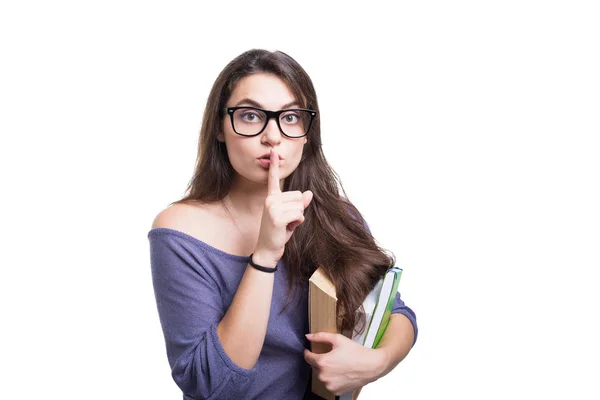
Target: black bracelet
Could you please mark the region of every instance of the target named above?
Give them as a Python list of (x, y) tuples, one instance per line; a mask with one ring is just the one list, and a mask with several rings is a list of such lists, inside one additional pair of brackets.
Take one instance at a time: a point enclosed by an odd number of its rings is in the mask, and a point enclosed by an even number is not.
[(249, 257), (249, 264), (256, 269), (261, 271), (266, 272), (272, 273), (276, 271), (278, 267), (276, 264), (275, 268), (269, 268), (258, 265), (253, 262), (252, 258), (253, 252)]

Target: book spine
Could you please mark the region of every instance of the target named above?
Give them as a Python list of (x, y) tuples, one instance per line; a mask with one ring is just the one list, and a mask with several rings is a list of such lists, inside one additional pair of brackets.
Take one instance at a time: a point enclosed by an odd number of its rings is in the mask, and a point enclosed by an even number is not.
[(394, 268), (390, 271), (395, 274), (393, 285), (383, 317), (375, 338), (372, 349), (377, 347), (384, 334), (388, 324), (391, 317), (391, 313), (395, 300), (399, 285), (400, 277), (401, 279), (402, 269)]

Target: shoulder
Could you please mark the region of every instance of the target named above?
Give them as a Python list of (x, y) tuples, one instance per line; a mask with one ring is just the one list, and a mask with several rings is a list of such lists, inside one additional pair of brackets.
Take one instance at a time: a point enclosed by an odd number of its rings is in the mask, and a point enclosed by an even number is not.
[(186, 233), (190, 233), (194, 231), (202, 221), (205, 221), (213, 217), (215, 212), (211, 204), (197, 204), (177, 203), (171, 205), (158, 213), (154, 219), (152, 224), (151, 229), (160, 228), (167, 228), (180, 231)]
[(190, 215), (193, 211), (190, 205), (178, 203), (171, 205), (158, 213), (154, 219), (152, 224), (151, 229), (160, 228), (179, 229), (185, 226), (186, 220), (188, 220)]

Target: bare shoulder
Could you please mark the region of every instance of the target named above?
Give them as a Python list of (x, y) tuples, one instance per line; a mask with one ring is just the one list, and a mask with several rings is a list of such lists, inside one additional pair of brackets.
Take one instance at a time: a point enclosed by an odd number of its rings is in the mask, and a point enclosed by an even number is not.
[(208, 219), (210, 219), (213, 213), (209, 204), (190, 204), (178, 203), (171, 205), (158, 213), (152, 224), (152, 229), (157, 228), (167, 228), (180, 231), (188, 234), (192, 234), (195, 226), (196, 228)]
[(244, 229), (245, 225), (241, 223), (243, 234), (227, 216), (217, 203), (192, 204), (176, 203), (159, 212), (153, 221), (152, 228), (166, 228), (182, 232), (199, 240), (215, 248), (230, 254), (247, 256), (254, 250), (258, 236), (258, 229), (255, 222)]

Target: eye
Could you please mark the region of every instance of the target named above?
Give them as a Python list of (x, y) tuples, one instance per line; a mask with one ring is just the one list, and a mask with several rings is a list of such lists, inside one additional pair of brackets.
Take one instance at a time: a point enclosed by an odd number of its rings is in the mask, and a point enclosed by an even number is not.
[(287, 124), (294, 124), (298, 123), (299, 119), (299, 117), (296, 113), (292, 112), (288, 112), (290, 113), (283, 114), (281, 117), (281, 121)]
[(243, 121), (248, 122), (256, 122), (261, 120), (261, 115), (260, 115), (254, 111), (249, 110), (251, 111), (246, 111), (240, 114)]

